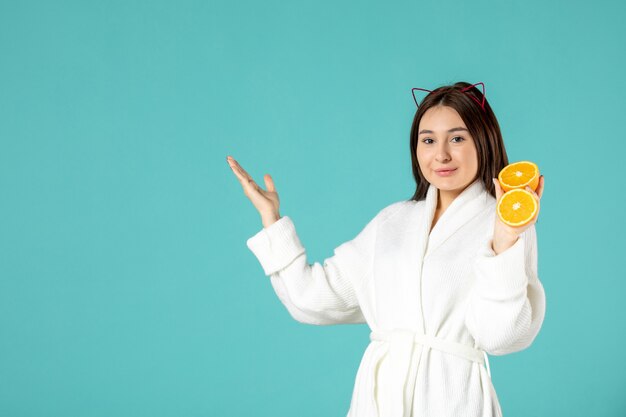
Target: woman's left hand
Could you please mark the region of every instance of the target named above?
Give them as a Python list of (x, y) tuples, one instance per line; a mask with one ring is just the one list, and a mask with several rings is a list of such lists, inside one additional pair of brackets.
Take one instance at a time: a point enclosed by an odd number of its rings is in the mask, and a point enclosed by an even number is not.
[[(518, 227), (512, 227), (503, 222), (496, 213), (495, 218), (494, 235), (493, 237), (492, 248), (497, 255), (507, 249), (515, 243), (520, 235), (527, 229), (536, 223), (539, 213), (540, 201), (544, 188), (544, 176), (541, 174), (539, 181), (538, 187), (536, 192), (528, 186), (526, 187), (526, 191), (530, 192), (536, 199), (538, 208), (536, 213), (529, 223)], [(495, 185), (497, 205), (504, 193), (497, 178), (494, 178), (494, 185)]]

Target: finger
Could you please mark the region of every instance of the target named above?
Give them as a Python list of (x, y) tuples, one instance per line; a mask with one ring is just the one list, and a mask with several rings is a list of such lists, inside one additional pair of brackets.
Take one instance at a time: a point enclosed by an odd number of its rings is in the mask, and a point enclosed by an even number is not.
[(544, 177), (543, 174), (540, 178), (540, 184), (538, 188), (538, 195), (540, 199), (543, 193), (544, 187)]
[(248, 179), (234, 161), (235, 160), (229, 160), (228, 162), (233, 172), (237, 177), (241, 183), (247, 182), (249, 180)]
[(266, 185), (267, 191), (271, 192), (275, 192), (275, 186), (272, 177), (268, 174), (267, 173), (264, 177), (264, 180)]
[(233, 159), (234, 162), (239, 169), (247, 178), (252, 179), (252, 178), (247, 172), (237, 161)]
[(503, 193), (500, 185), (499, 180), (494, 178), (494, 182), (496, 193), (496, 199), (499, 200)]
[(536, 191), (531, 188), (530, 186), (526, 186), (525, 189), (533, 195), (537, 201), (538, 203), (540, 198)]
[(262, 189), (254, 180), (251, 175), (246, 172), (237, 161), (234, 162), (237, 164), (237, 167), (244, 176), (245, 178), (244, 183), (248, 184), (252, 191), (259, 192), (259, 194), (262, 190)]
[(255, 188), (258, 189), (259, 187), (255, 182), (251, 176), (245, 171), (237, 161), (233, 159), (233, 164), (230, 166), (233, 166), (236, 171), (239, 175), (238, 175), (242, 183), (252, 183)]
[(539, 205), (537, 211), (535, 214), (532, 220), (531, 221), (532, 223), (536, 223), (537, 219), (538, 221), (539, 211), (540, 213)]
[(257, 192), (261, 189), (257, 183), (252, 179), (252, 177), (244, 171), (242, 167), (234, 161), (230, 163), (231, 167), (239, 179), (242, 186), (250, 192)]
[(537, 203), (537, 212), (536, 212), (534, 217), (533, 218), (533, 222), (537, 222), (536, 221), (538, 217), (540, 212), (540, 199), (538, 198), (536, 199)]
[(231, 167), (236, 168), (239, 173), (247, 177), (251, 177), (249, 175), (233, 157), (228, 156), (227, 159), (228, 162)]

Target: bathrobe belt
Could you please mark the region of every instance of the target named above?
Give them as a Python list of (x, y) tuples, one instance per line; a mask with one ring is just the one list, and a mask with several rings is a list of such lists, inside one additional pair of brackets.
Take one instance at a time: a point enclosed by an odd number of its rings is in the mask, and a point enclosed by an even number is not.
[(389, 347), (387, 352), (392, 378), (390, 390), (387, 391), (391, 397), (387, 402), (392, 408), (392, 412), (389, 417), (408, 417), (411, 410), (418, 366), (414, 366), (414, 374), (409, 375), (412, 355), (415, 343), (423, 346), (422, 352), (416, 352), (418, 364), (422, 354), (426, 353), (427, 349), (434, 349), (470, 360), (486, 366), (490, 377), (490, 373), (488, 359), (486, 353), (482, 350), (466, 345), (436, 337), (408, 330), (398, 330), (381, 332), (373, 331), (369, 334), (371, 340), (389, 342)]

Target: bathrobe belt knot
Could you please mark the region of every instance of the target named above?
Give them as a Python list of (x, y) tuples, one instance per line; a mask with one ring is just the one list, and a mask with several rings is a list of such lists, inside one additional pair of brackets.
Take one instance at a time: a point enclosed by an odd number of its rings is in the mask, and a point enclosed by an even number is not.
[[(490, 373), (487, 355), (483, 350), (441, 338), (409, 330), (396, 329), (391, 331), (372, 331), (369, 338), (373, 341), (380, 341), (389, 343), (387, 354), (392, 375), (391, 386), (386, 390), (386, 394), (391, 396), (386, 403), (393, 405), (393, 411), (389, 417), (408, 417), (411, 410), (418, 366), (410, 367), (415, 344), (419, 344), (422, 347), (415, 352), (418, 363), (424, 353), (429, 349), (435, 349), (450, 354), (455, 355), (486, 366), (490, 377)], [(411, 369), (415, 370), (409, 375)]]

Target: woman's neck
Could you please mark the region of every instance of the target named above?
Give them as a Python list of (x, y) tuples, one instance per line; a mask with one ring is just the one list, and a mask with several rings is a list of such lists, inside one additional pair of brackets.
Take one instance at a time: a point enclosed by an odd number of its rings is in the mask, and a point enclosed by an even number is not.
[(441, 215), (450, 205), (454, 200), (460, 193), (453, 191), (446, 191), (438, 190), (438, 194), (436, 211)]

